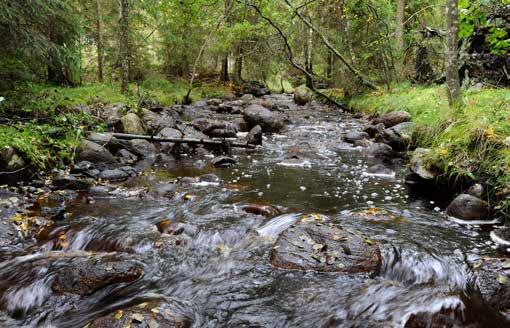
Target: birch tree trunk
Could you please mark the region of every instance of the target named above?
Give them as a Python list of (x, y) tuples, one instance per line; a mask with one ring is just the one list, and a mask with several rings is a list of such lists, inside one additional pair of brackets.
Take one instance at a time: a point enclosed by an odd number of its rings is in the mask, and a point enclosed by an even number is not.
[(120, 0), (120, 18), (119, 22), (120, 28), (120, 53), (121, 75), (121, 93), (127, 93), (129, 85), (129, 58), (130, 54), (129, 45), (129, 0)]
[(104, 24), (102, 14), (102, 7), (101, 0), (96, 0), (97, 12), (97, 48), (98, 70), (98, 81), (103, 84), (104, 80), (104, 43), (103, 39), (104, 33)]
[(404, 52), (405, 48), (404, 39), (404, 27), (405, 5), (405, 0), (397, 0), (396, 21), (395, 36), (396, 40), (395, 40), (397, 55), (397, 76), (400, 80), (403, 76), (404, 64), (404, 59), (405, 55)]
[(313, 30), (312, 28), (308, 28), (308, 38), (306, 48), (306, 52), (305, 69), (312, 75), (306, 75), (306, 86), (310, 88), (314, 87), (313, 86), (313, 81), (311, 77), (312, 77), (313, 73)]
[(457, 0), (447, 0), (445, 10), (445, 14), (447, 29), (447, 42), (445, 54), (446, 85), (446, 90), (450, 106), (453, 106), (459, 103), (461, 95), (458, 62), (459, 53), (458, 44), (459, 25), (458, 10), (458, 4)]

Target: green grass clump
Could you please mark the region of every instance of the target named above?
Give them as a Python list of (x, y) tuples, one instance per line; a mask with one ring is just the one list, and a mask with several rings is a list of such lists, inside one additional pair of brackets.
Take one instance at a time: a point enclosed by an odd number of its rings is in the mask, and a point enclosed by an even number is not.
[(463, 107), (455, 109), (449, 108), (443, 86), (422, 86), (400, 85), (389, 92), (379, 91), (355, 97), (350, 102), (350, 106), (357, 110), (374, 115), (396, 110), (404, 110), (409, 112), (417, 126), (414, 140), (415, 146), (432, 149), (429, 162), (444, 172), (442, 177), (452, 181), (466, 178), (483, 181), (488, 185), (492, 196), (489, 200), (495, 201), (494, 205), (506, 216), (510, 216), (510, 201), (507, 196), (510, 189), (510, 149), (504, 140), (510, 136), (510, 89), (485, 89), (477, 91), (464, 91), (463, 96)]

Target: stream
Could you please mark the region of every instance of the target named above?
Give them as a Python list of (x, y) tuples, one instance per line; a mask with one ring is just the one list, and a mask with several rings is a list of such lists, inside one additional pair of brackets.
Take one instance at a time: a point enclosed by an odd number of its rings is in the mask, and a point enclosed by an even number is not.
[[(232, 150), (237, 163), (229, 168), (215, 168), (207, 164), (207, 158), (184, 157), (172, 164), (156, 163), (146, 168), (145, 173), (117, 186), (118, 194), (93, 195), (78, 193), (68, 196), (65, 192), (39, 200), (40, 206), (53, 207), (65, 202), (68, 215), (35, 239), (2, 246), (0, 250), (1, 325), (8, 327), (84, 327), (97, 318), (111, 314), (125, 327), (126, 309), (138, 306), (144, 316), (144, 304), (161, 304), (152, 313), (164, 312), (175, 319), (173, 326), (142, 319), (133, 314), (129, 327), (455, 327), (507, 327), (480, 298), (473, 286), (472, 262), (496, 253), (486, 231), (476, 226), (463, 226), (447, 220), (443, 212), (449, 201), (440, 195), (426, 195), (410, 188), (404, 180), (408, 173), (405, 160), (397, 158), (383, 160), (366, 153), (362, 148), (343, 142), (341, 136), (346, 131), (362, 130), (367, 121), (317, 103), (304, 107), (294, 106), (291, 95), (271, 95), (270, 100), (286, 106), (290, 122), (282, 132), (264, 136), (264, 146), (254, 151)], [(328, 224), (369, 236), (369, 244), (379, 244), (382, 261), (377, 274), (305, 271), (280, 269), (271, 264), (270, 255), (278, 236), (287, 228), (302, 218), (310, 215), (324, 218)], [(67, 282), (64, 272), (77, 273), (85, 262), (108, 263), (113, 256), (115, 261), (101, 268), (105, 272), (117, 270), (119, 265), (131, 265), (121, 280), (87, 290)], [(75, 293), (60, 293), (54, 282), (57, 278), (68, 289), (81, 290)], [(160, 197), (154, 191), (169, 187), (173, 197)], [(110, 325), (93, 324), (89, 327), (106, 327)]]

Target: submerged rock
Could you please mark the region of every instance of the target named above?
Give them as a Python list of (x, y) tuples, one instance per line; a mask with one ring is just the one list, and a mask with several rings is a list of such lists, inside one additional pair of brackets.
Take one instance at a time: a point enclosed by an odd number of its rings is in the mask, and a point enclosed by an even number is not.
[(313, 92), (309, 88), (304, 85), (301, 85), (294, 90), (294, 102), (299, 105), (305, 105), (308, 103), (312, 101), (313, 96)]
[(127, 283), (132, 282), (140, 278), (143, 274), (143, 270), (142, 266), (134, 261), (134, 259), (111, 256), (104, 256), (102, 257), (79, 257), (75, 258), (67, 265), (61, 268), (57, 273), (52, 285), (53, 292), (62, 293), (69, 293), (81, 295), (88, 295), (92, 294), (96, 291), (110, 285), (121, 283)]
[(401, 123), (410, 121), (411, 120), (411, 116), (408, 112), (404, 111), (392, 111), (394, 112), (389, 112), (380, 116), (375, 119), (374, 119), (373, 123), (376, 124), (383, 123), (386, 128), (390, 128), (396, 125)]
[(466, 194), (461, 194), (452, 201), (446, 210), (446, 214), (455, 218), (468, 221), (475, 220), (486, 220), (489, 218), (490, 212), (488, 205), (486, 202), (474, 196)]
[(177, 305), (166, 301), (154, 301), (144, 302), (134, 306), (116, 311), (98, 318), (94, 320), (87, 325), (88, 328), (119, 328), (134, 327), (165, 328), (190, 328), (192, 323), (191, 316), (187, 314)]
[(244, 118), (247, 123), (249, 127), (254, 127), (260, 125), (263, 130), (269, 132), (277, 132), (284, 128), (284, 122), (283, 118), (280, 114), (273, 112), (266, 108), (259, 105), (250, 105), (245, 109), (244, 114)]
[(358, 233), (338, 227), (316, 222), (306, 222), (302, 221), (287, 229), (280, 235), (271, 253), (271, 262), (273, 266), (284, 269), (304, 271), (310, 270), (324, 272), (368, 273), (375, 274), (379, 269), (381, 262), (381, 254), (378, 244)]
[(76, 158), (77, 161), (89, 161), (93, 163), (102, 163), (109, 164), (116, 163), (114, 156), (104, 147), (98, 144), (88, 140), (83, 140), (77, 149)]

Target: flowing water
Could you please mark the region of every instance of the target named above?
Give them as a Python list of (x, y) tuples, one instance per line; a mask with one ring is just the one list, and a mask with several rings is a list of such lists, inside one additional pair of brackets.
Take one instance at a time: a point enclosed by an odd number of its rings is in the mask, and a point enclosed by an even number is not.
[[(292, 122), (284, 133), (268, 136), (263, 148), (255, 152), (235, 154), (238, 164), (230, 168), (214, 169), (204, 164), (204, 160), (184, 159), (169, 167), (152, 167), (143, 175), (124, 185), (118, 196), (94, 196), (94, 203), (87, 202), (84, 194), (67, 204), (71, 217), (59, 222), (49, 235), (36, 242), (3, 248), (0, 266), (2, 297), (0, 304), (10, 316), (0, 320), (6, 326), (82, 327), (97, 317), (139, 302), (164, 296), (172, 300), (178, 312), (191, 318), (193, 327), (402, 327), (413, 314), (449, 309), (460, 313), (476, 300), (476, 293), (471, 293), (472, 275), (468, 263), (493, 253), (487, 234), (478, 228), (461, 226), (446, 220), (442, 213), (445, 200), (419, 196), (405, 184), (406, 167), (402, 160), (384, 161), (366, 155), (362, 150), (343, 143), (339, 135), (344, 132), (361, 128), (363, 121), (316, 104), (307, 110), (294, 107), (289, 96), (273, 96), (272, 100), (289, 105), (288, 114)], [(376, 276), (289, 271), (271, 267), (269, 253), (278, 235), (304, 214), (325, 215), (331, 223), (362, 232), (381, 245), (383, 261), (380, 271)], [(59, 295), (52, 291), (51, 284), (59, 270), (81, 257), (100, 257), (114, 252), (133, 257), (143, 266), (144, 275), (135, 282), (112, 285), (85, 296)], [(220, 182), (177, 183), (173, 198), (152, 196), (150, 191), (182, 177), (198, 177), (212, 172), (221, 178)], [(177, 245), (167, 243), (155, 226), (166, 219), (181, 223), (185, 231)], [(256, 203), (278, 207), (282, 215), (263, 216), (244, 212), (243, 205)], [(385, 171), (369, 169), (375, 165), (385, 165)], [(355, 215), (360, 212), (385, 214), (372, 216)], [(66, 240), (55, 241), (63, 232)]]

